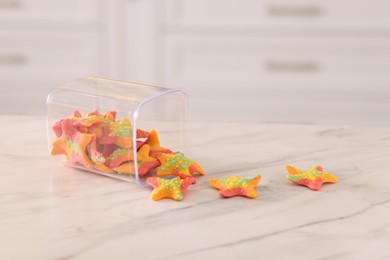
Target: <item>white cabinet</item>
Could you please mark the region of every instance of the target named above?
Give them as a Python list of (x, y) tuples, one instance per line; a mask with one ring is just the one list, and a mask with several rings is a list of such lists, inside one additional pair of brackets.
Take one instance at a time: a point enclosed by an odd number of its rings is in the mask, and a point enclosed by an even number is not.
[(194, 120), (223, 120), (328, 123), (372, 123), (389, 125), (390, 97), (390, 1), (386, 0), (146, 0), (125, 0), (0, 0), (0, 113), (44, 113), (46, 95), (52, 87), (62, 82), (89, 75), (97, 75), (116, 79), (186, 89), (191, 99), (191, 113)]
[(0, 0), (0, 23), (7, 23), (11, 22), (18, 23), (28, 22), (30, 23), (63, 21), (72, 22), (97, 21), (98, 5), (98, 0), (18, 0)]
[(191, 113), (194, 119), (287, 122), (322, 123), (366, 123), (390, 125), (389, 114), (390, 108), (390, 2), (385, 0), (243, 0), (196, 0), (165, 0), (157, 6), (159, 18), (155, 23), (156, 43), (155, 48), (158, 54), (155, 59), (158, 66), (156, 74), (160, 84), (172, 87), (181, 87), (187, 90), (191, 98)]
[(321, 38), (275, 38), (256, 37), (251, 39), (240, 37), (218, 37), (206, 36), (202, 37), (171, 35), (167, 35), (165, 46), (165, 73), (168, 83), (192, 83), (208, 81), (213, 83), (250, 85), (257, 82), (259, 87), (267, 85), (293, 85), (297, 87), (322, 83), (326, 81), (328, 89), (335, 85), (346, 84), (386, 85), (390, 84), (389, 70), (390, 66), (390, 38), (379, 39)]
[(48, 78), (64, 78), (70, 75), (78, 75), (82, 76), (86, 73), (96, 73), (98, 66), (98, 55), (97, 36), (95, 33), (65, 32), (55, 32), (7, 31), (0, 31), (0, 73), (2, 77), (11, 79), (23, 75), (24, 78), (34, 79), (35, 77)]
[(0, 88), (1, 90), (0, 101), (3, 107), (2, 113), (44, 113), (46, 96), (54, 86), (60, 83), (84, 76), (97, 74), (98, 68), (98, 52), (96, 34), (92, 33), (60, 32), (22, 32), (16, 31), (6, 32), (0, 30)]
[(346, 27), (354, 27), (358, 28), (367, 27), (381, 27), (390, 26), (390, 18), (389, 14), (390, 2), (386, 0), (210, 0), (165, 0), (164, 9), (164, 21), (167, 25), (176, 27), (185, 26), (203, 26), (208, 28), (217, 27), (229, 27), (229, 29), (236, 29), (242, 27), (258, 27), (275, 26), (284, 27), (287, 29), (297, 27), (301, 28), (322, 27), (332, 27), (335, 29)]
[(102, 72), (100, 69), (102, 61), (101, 38), (99, 29), (98, 0), (0, 0), (0, 106), (2, 114), (12, 113), (23, 114), (45, 114), (45, 103), (47, 95), (53, 87), (64, 82), (90, 75), (98, 75)]

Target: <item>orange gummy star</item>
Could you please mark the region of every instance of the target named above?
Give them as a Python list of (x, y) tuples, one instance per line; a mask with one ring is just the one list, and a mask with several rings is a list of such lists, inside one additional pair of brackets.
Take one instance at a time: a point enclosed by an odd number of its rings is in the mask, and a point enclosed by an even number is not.
[[(138, 165), (138, 173), (141, 178), (143, 176), (151, 170), (154, 169), (160, 165), (160, 162), (156, 159), (152, 157), (149, 156), (150, 149), (150, 145), (143, 145), (139, 150), (137, 153), (137, 157), (139, 158)], [(123, 174), (135, 174), (134, 163), (133, 161), (129, 161), (131, 162), (124, 163), (113, 169), (116, 171)]]
[(287, 165), (286, 168), (289, 174), (285, 178), (299, 185), (305, 186), (311, 189), (316, 191), (320, 189), (324, 183), (337, 183), (338, 181), (336, 176), (328, 172), (324, 172), (322, 166), (315, 166), (310, 169), (306, 171)]
[(176, 177), (172, 179), (166, 179), (155, 177), (150, 177), (146, 179), (146, 183), (154, 188), (150, 196), (151, 199), (156, 201), (161, 199), (168, 198), (178, 201), (183, 200), (185, 192), (188, 186), (196, 183), (195, 178), (191, 177), (183, 179), (179, 177)]
[(178, 152), (173, 154), (162, 154), (158, 159), (161, 164), (157, 171), (157, 175), (160, 176), (174, 175), (179, 176), (183, 178), (190, 177), (196, 172), (202, 175), (206, 174), (201, 167), (197, 163), (190, 160), (185, 157), (182, 153)]
[(241, 178), (237, 176), (231, 176), (226, 179), (210, 179), (209, 182), (212, 187), (220, 190), (219, 194), (223, 197), (243, 196), (250, 198), (256, 198), (256, 193), (255, 186), (260, 182), (261, 176), (259, 175), (255, 177), (250, 179)]
[(105, 165), (106, 161), (106, 159), (101, 152), (99, 152), (97, 147), (98, 147), (96, 135), (92, 133), (92, 137), (90, 142), (88, 146), (87, 145), (87, 150), (89, 157), (93, 164), (93, 167), (98, 170), (108, 173), (114, 173), (114, 171)]
[(70, 120), (61, 120), (62, 135), (52, 143), (52, 147), (51, 154), (53, 155), (66, 154), (67, 160), (71, 163), (79, 163), (85, 166), (85, 167), (92, 168), (93, 164), (86, 153), (86, 149), (92, 138), (92, 135), (78, 132)]
[(92, 115), (85, 118), (80, 119), (77, 123), (77, 125), (80, 125), (88, 128), (96, 124), (107, 124), (109, 121), (104, 118), (103, 116), (97, 115)]
[[(111, 168), (115, 168), (127, 161), (135, 160), (134, 159), (134, 154), (132, 149), (127, 149), (119, 147), (108, 156), (106, 160), (106, 164)], [(137, 160), (139, 160), (141, 159), (139, 155), (137, 156)]]
[(157, 131), (153, 129), (153, 130), (150, 131), (148, 138), (144, 143), (150, 145), (150, 156), (157, 158), (161, 156), (161, 154), (168, 153), (172, 153), (172, 151), (168, 149), (161, 146), (160, 143)]
[[(133, 129), (131, 124), (128, 119), (123, 119), (116, 122), (111, 121), (107, 124), (102, 127), (103, 132), (102, 136), (99, 140), (100, 144), (115, 144), (122, 148), (128, 149), (132, 148), (133, 141), (132, 138), (132, 133)], [(149, 133), (141, 129), (136, 129), (136, 138), (147, 138), (149, 135)], [(137, 141), (137, 142), (137, 148), (144, 143)]]
[(105, 119), (109, 121), (115, 122), (116, 114), (116, 112), (114, 111), (108, 111), (104, 116)]
[[(53, 132), (56, 134), (57, 138), (61, 136), (62, 135), (62, 131), (61, 122), (65, 120), (72, 121), (72, 123), (76, 122), (82, 118), (82, 117), (81, 113), (77, 110), (76, 109), (73, 113), (73, 116), (68, 118), (63, 119), (54, 123), (52, 127)], [(81, 132), (86, 133), (85, 129), (83, 126), (81, 129)]]
[(110, 121), (108, 125), (104, 126), (103, 127), (103, 136), (99, 139), (100, 144), (115, 144), (123, 148), (130, 149), (132, 146), (132, 127), (129, 120), (127, 119), (123, 119), (116, 122), (112, 122)]

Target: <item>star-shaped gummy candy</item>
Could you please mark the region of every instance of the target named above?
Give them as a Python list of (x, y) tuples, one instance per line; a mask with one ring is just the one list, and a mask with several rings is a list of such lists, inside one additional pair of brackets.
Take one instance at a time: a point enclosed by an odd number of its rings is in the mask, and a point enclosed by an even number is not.
[(146, 183), (154, 188), (150, 196), (151, 199), (156, 201), (161, 199), (168, 198), (178, 201), (183, 200), (185, 191), (189, 185), (197, 183), (194, 177), (190, 177), (183, 179), (179, 177), (176, 177), (172, 179), (166, 179), (155, 177), (150, 177), (146, 179)]
[(78, 163), (83, 165), (88, 168), (92, 168), (93, 164), (89, 158), (86, 151), (87, 147), (90, 142), (92, 138), (92, 134), (86, 134), (78, 132), (76, 128), (73, 125), (71, 120), (61, 120), (61, 136), (52, 143), (51, 155), (65, 154), (69, 162), (73, 164)]
[[(106, 159), (106, 163), (109, 167), (113, 169), (117, 167), (123, 163), (127, 161), (133, 161), (134, 159), (133, 150), (119, 147), (109, 155)], [(139, 156), (138, 155), (137, 159), (140, 160)]]
[(157, 131), (153, 129), (154, 130), (151, 130), (146, 141), (145, 142), (146, 145), (147, 143), (150, 147), (150, 156), (157, 158), (166, 153), (172, 153), (172, 151), (168, 149), (161, 146), (160, 143)]
[[(144, 145), (138, 150), (137, 154), (138, 160), (138, 173), (140, 177), (144, 176), (146, 174), (151, 170), (154, 169), (160, 165), (160, 162), (156, 159), (150, 156), (149, 157), (150, 147), (149, 145)], [(116, 171), (123, 174), (135, 174), (134, 163), (134, 161), (129, 161), (129, 162), (121, 164), (121, 165), (113, 169)]]
[(103, 126), (103, 136), (99, 139), (100, 144), (115, 144), (123, 148), (130, 149), (132, 145), (132, 128), (129, 120), (127, 119), (123, 119), (116, 122), (111, 122), (110, 121), (108, 125)]
[[(102, 127), (102, 136), (99, 141), (100, 144), (115, 144), (122, 148), (128, 149), (132, 148), (133, 141), (132, 138), (133, 129), (131, 124), (128, 119), (122, 119), (116, 122), (110, 122)], [(147, 138), (149, 135), (149, 133), (141, 129), (136, 130), (136, 139), (143, 138)], [(137, 141), (137, 147), (142, 145), (142, 142)], [(108, 117), (108, 115), (105, 116)]]
[(98, 151), (97, 146), (97, 139), (95, 134), (92, 134), (92, 137), (90, 142), (87, 147), (87, 153), (89, 156), (89, 157), (93, 164), (93, 167), (98, 170), (108, 173), (114, 173), (114, 171), (105, 165), (106, 159), (101, 152)]
[(291, 181), (299, 185), (305, 186), (311, 189), (316, 191), (320, 189), (324, 183), (337, 183), (338, 181), (336, 176), (328, 172), (324, 172), (322, 166), (315, 166), (310, 169), (306, 171), (287, 165), (286, 170), (290, 174), (286, 175), (286, 179)]
[(196, 172), (204, 176), (204, 171), (197, 163), (190, 160), (185, 157), (182, 153), (178, 152), (179, 153), (166, 154), (162, 154), (158, 159), (161, 164), (157, 171), (157, 176), (163, 176), (174, 175), (179, 176), (183, 178), (190, 177)]
[(260, 182), (261, 176), (259, 175), (255, 177), (250, 179), (241, 178), (237, 176), (231, 176), (226, 179), (210, 179), (209, 182), (212, 187), (220, 190), (219, 194), (223, 197), (243, 196), (250, 198), (256, 198), (256, 193), (255, 186)]

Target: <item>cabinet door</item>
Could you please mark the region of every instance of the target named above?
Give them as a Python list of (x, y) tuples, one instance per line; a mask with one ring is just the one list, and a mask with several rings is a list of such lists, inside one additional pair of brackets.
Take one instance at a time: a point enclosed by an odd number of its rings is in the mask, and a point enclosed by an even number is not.
[(227, 30), (232, 30), (244, 27), (258, 27), (283, 26), (287, 28), (302, 27), (306, 28), (335, 27), (339, 28), (342, 27), (348, 28), (353, 27), (386, 27), (390, 26), (390, 1), (384, 0), (271, 0), (199, 0), (195, 1), (189, 0), (164, 0), (165, 23), (173, 27), (188, 26), (211, 26), (211, 28), (222, 27)]
[[(18, 23), (25, 22), (29, 22), (38, 23), (50, 21), (70, 21), (74, 22), (83, 21), (97, 20), (97, 0), (81, 0), (83, 1), (75, 0), (0, 0), (0, 25), (2, 22), (9, 21)], [(51, 25), (46, 23), (43, 25)]]
[[(215, 37), (210, 36), (196, 37), (167, 35), (166, 39), (165, 71), (165, 84), (174, 87), (184, 87), (189, 93), (195, 107), (191, 111), (201, 111), (208, 107), (218, 111), (218, 115), (229, 117), (236, 113), (244, 113), (237, 118), (255, 118), (268, 121), (286, 121), (321, 122), (320, 117), (324, 121), (332, 122), (370, 120), (389, 111), (390, 87), (390, 39), (384, 39), (322, 38), (267, 38)], [(213, 111), (202, 114), (207, 117), (213, 116)]]
[(166, 36), (165, 74), (169, 82), (194, 82), (206, 80), (211, 83), (231, 84), (229, 82), (248, 84), (258, 83), (262, 85), (270, 84), (296, 86), (315, 84), (326, 82), (327, 86), (339, 85), (340, 83), (373, 84), (390, 84), (390, 39), (324, 38), (278, 38), (210, 37)]
[(2, 109), (1, 113), (14, 112), (25, 113), (44, 112), (46, 96), (52, 87), (63, 82), (90, 75), (94, 75), (98, 74), (98, 56), (97, 33), (49, 32), (14, 32), (0, 31), (0, 76), (1, 99), (0, 103)]
[[(198, 121), (237, 122), (255, 122), (278, 123), (328, 124), (337, 125), (363, 125), (390, 126), (390, 121), (389, 117), (390, 105), (384, 102), (378, 103), (329, 102), (318, 95), (317, 100), (309, 100), (303, 103), (292, 100), (288, 101), (258, 101), (242, 99), (238, 97), (234, 99), (219, 99), (217, 98), (213, 100), (200, 98), (191, 98), (190, 103), (191, 119)], [(387, 94), (387, 99), (389, 98), (389, 94)]]

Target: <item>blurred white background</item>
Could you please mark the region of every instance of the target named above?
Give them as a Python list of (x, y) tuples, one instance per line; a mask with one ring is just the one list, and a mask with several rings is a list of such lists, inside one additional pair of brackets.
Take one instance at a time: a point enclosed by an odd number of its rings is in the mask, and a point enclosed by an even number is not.
[(44, 114), (46, 97), (52, 87), (65, 82), (91, 75), (147, 84), (185, 89), (190, 96), (192, 120), (334, 124), (390, 125), (390, 0), (155, 0), (0, 0), (0, 114)]

